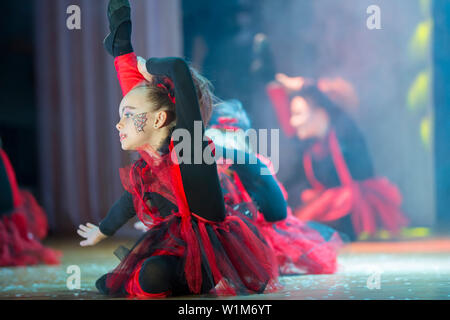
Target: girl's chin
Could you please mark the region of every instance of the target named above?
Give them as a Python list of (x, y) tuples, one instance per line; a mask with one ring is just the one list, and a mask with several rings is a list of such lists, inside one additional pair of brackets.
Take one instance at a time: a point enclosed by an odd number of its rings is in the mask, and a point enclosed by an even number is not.
[(141, 144), (143, 145), (137, 144), (131, 144), (126, 142), (126, 140), (122, 140), (124, 141), (121, 141), (121, 146), (122, 150), (126, 151), (130, 151), (149, 150), (155, 150), (158, 148), (154, 148), (151, 144), (147, 143)]
[(130, 149), (130, 147), (123, 141), (122, 140), (121, 145), (122, 150), (127, 151), (131, 150)]
[(297, 135), (299, 138), (299, 139), (303, 140), (307, 140), (307, 139), (311, 138), (311, 135), (307, 133), (303, 132), (298, 132)]

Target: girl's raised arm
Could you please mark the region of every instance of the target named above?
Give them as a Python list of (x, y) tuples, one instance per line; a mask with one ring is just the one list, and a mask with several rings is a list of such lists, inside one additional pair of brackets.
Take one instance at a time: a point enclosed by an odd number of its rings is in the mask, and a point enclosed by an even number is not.
[[(208, 152), (212, 152), (208, 142), (203, 140), (204, 134), (204, 129), (198, 101), (195, 88), (189, 68), (183, 59), (170, 57), (168, 58), (152, 58), (148, 60), (146, 64), (147, 70), (150, 74), (167, 76), (173, 81), (175, 90), (176, 108), (176, 125), (175, 129), (183, 129), (189, 132), (191, 139), (191, 151), (195, 151), (194, 145), (196, 141), (202, 141), (202, 154), (200, 163), (194, 163), (194, 152), (191, 152), (191, 156), (190, 163), (180, 163), (179, 165), (184, 192), (191, 212), (207, 220), (214, 221), (223, 221), (225, 218), (225, 208), (223, 196), (217, 172), (216, 163), (207, 164), (203, 157), (203, 150), (208, 149)], [(201, 128), (201, 137), (194, 136), (194, 127), (195, 121)], [(181, 141), (174, 141), (175, 147)]]
[(130, 5), (128, 0), (110, 0), (108, 7), (108, 16), (110, 32), (104, 41), (104, 46), (108, 53), (115, 58), (114, 63), (122, 90), (124, 96), (134, 87), (145, 79), (139, 71), (137, 63), (137, 58), (134, 52), (131, 40), (132, 26)]

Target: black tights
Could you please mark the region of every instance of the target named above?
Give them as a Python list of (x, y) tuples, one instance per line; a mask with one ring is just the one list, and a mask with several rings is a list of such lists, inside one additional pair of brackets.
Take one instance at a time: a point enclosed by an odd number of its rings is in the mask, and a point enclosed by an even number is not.
[(147, 259), (142, 265), (139, 275), (139, 284), (144, 291), (148, 293), (160, 293), (170, 291), (174, 294), (181, 292), (178, 294), (187, 294), (189, 291), (185, 282), (184, 274), (178, 258), (173, 256), (154, 256)]
[[(153, 294), (170, 291), (172, 295), (186, 295), (191, 294), (184, 275), (184, 267), (179, 257), (165, 255), (163, 256), (154, 256), (147, 259), (142, 265), (139, 275), (139, 283), (143, 291)], [(202, 277), (203, 277), (201, 293), (206, 294), (213, 288), (214, 284), (207, 276), (202, 267)]]
[(339, 219), (332, 221), (326, 222), (328, 223), (325, 224), (343, 234), (341, 236), (348, 238), (348, 240), (352, 241), (356, 241), (357, 239), (357, 235), (355, 232), (351, 218), (351, 214), (347, 214), (347, 215)]

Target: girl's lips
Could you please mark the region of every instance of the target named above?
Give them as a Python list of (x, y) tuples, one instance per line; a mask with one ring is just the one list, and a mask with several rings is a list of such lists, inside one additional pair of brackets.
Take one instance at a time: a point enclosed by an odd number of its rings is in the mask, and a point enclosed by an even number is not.
[(122, 141), (128, 136), (126, 134), (120, 134), (120, 141)]

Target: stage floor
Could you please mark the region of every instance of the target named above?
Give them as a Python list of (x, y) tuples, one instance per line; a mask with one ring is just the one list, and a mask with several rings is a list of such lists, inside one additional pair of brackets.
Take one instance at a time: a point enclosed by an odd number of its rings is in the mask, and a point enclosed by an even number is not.
[[(332, 275), (305, 275), (280, 277), (284, 288), (275, 294), (256, 295), (221, 298), (222, 299), (289, 299), (293, 300), (306, 299), (327, 299), (363, 300), (384, 299), (389, 300), (400, 299), (404, 300), (427, 299), (450, 299), (450, 237), (406, 242), (369, 242), (353, 243), (342, 249), (339, 258), (339, 271)], [(114, 240), (110, 239), (94, 247), (84, 248), (79, 246), (77, 240), (58, 240), (46, 241), (47, 245), (64, 252), (62, 265), (52, 267), (44, 266), (9, 268), (0, 268), (0, 299), (105, 299), (105, 296), (98, 294), (94, 284), (96, 279), (113, 268), (119, 262), (112, 253), (119, 244), (131, 246), (132, 242), (124, 240)], [(81, 273), (81, 289), (68, 290), (67, 281), (71, 274), (67, 273), (67, 268), (72, 265), (79, 266)], [(181, 299), (212, 299), (207, 296), (186, 296)]]

